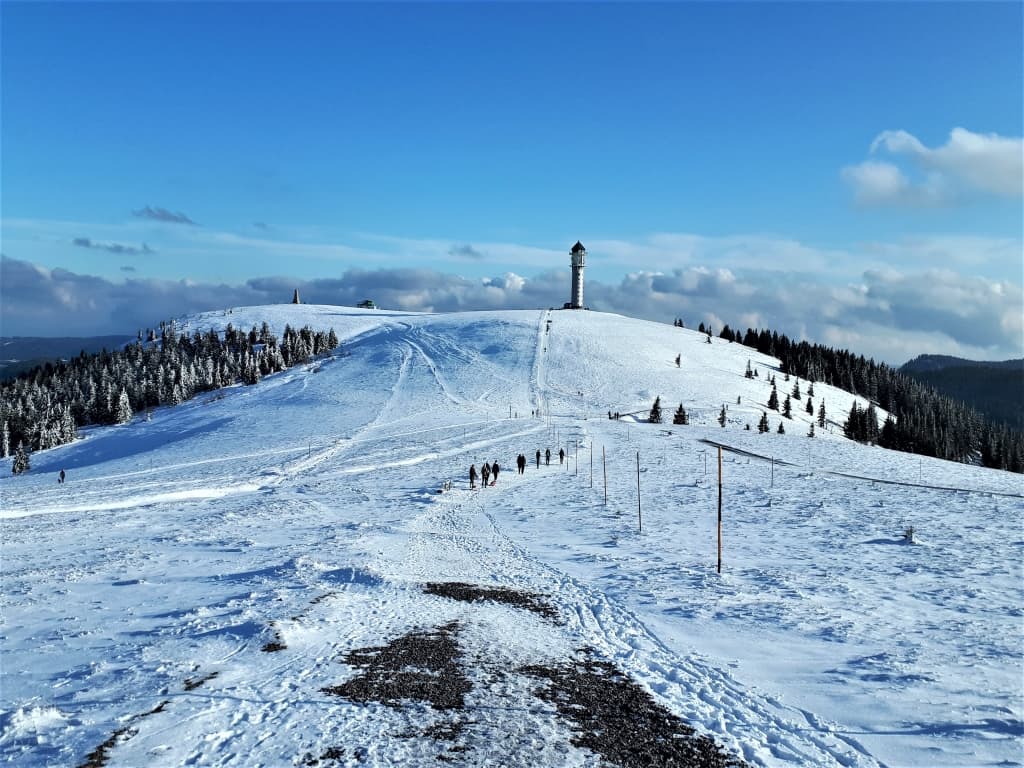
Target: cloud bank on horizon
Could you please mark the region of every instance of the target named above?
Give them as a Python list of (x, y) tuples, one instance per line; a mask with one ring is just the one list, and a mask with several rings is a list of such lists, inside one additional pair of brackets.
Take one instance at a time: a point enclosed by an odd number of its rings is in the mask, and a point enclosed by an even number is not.
[[(718, 331), (727, 323), (734, 329), (765, 328), (897, 364), (926, 351), (983, 359), (1020, 357), (1024, 346), (1021, 286), (937, 269), (914, 273), (870, 268), (849, 284), (835, 285), (810, 277), (694, 265), (665, 272), (640, 271), (627, 274), (617, 284), (587, 279), (585, 297), (589, 308), (668, 323), (680, 316), (690, 328), (702, 322)], [(299, 279), (282, 276), (255, 277), (237, 285), (131, 277), (119, 282), (62, 269), (49, 269), (4, 256), (0, 260), (0, 276), (5, 294), (0, 322), (4, 335), (106, 334), (135, 331), (183, 314), (223, 308), (289, 302), (296, 287), (305, 303), (351, 306), (368, 297), (386, 309), (432, 312), (560, 307), (568, 297), (569, 270), (549, 270), (528, 278), (511, 272), (495, 277), (467, 278), (426, 268), (348, 269), (338, 278)]]

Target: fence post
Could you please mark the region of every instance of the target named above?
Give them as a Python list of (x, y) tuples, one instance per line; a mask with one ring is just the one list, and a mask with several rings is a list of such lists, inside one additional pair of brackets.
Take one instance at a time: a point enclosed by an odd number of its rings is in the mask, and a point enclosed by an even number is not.
[(639, 450), (636, 454), (637, 466), (637, 490), (638, 512), (638, 526), (640, 531), (642, 531), (641, 501), (640, 492), (640, 463)]
[(722, 449), (720, 445), (718, 448), (718, 511), (717, 527), (718, 537), (718, 550), (717, 571), (720, 575), (722, 566), (722, 492), (723, 488), (722, 483)]
[(606, 457), (605, 448), (606, 447), (602, 446), (602, 462), (604, 482), (604, 506), (607, 506), (607, 500), (608, 496), (607, 487), (607, 478)]

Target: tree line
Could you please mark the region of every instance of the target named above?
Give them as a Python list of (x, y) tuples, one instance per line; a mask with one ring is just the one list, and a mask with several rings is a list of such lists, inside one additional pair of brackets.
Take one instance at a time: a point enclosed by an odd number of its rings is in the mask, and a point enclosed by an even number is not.
[(150, 328), (122, 349), (80, 355), (65, 362), (45, 364), (0, 385), (0, 457), (12, 456), (12, 447), (21, 446), (23, 451), (43, 450), (67, 443), (76, 438), (78, 426), (126, 423), (134, 414), (154, 407), (180, 404), (196, 395), (240, 383), (252, 386), (264, 376), (304, 363), (339, 346), (334, 329), (325, 332), (286, 326), (280, 342), (265, 323), (246, 332), (228, 324), (222, 335), (213, 330), (180, 335), (172, 322), (161, 322), (158, 332)]
[[(1024, 435), (1003, 424), (995, 424), (967, 405), (944, 395), (889, 366), (853, 353), (803, 341), (797, 342), (775, 331), (747, 329), (745, 335), (724, 325), (720, 337), (752, 348), (779, 359), (781, 372), (812, 382), (823, 382), (861, 396), (870, 403), (866, 409), (854, 404), (844, 425), (845, 434), (852, 439), (897, 450), (967, 463), (980, 463), (988, 467), (1024, 473)], [(876, 406), (891, 414), (880, 428), (875, 413)]]

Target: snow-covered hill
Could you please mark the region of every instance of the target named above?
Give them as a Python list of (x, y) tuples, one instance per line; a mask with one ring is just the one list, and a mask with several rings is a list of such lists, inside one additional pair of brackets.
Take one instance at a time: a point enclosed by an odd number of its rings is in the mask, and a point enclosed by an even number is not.
[[(416, 314), (302, 305), (241, 308), (180, 319), (183, 330), (259, 325), (333, 327), (342, 341), (341, 354), (264, 379), (256, 386), (222, 390), (120, 427), (90, 429), (74, 444), (32, 455), (32, 472), (16, 478), (1, 466), (2, 578), (0, 655), (0, 760), (17, 765), (437, 765), (572, 765), (641, 764), (659, 736), (637, 712), (642, 696), (594, 722), (580, 721), (556, 681), (568, 676), (608, 696), (608, 663), (626, 674), (640, 692), (731, 754), (753, 765), (1021, 765), (1024, 745), (1021, 476), (866, 447), (847, 441), (835, 424), (807, 438), (811, 418), (796, 400), (784, 434), (756, 430), (778, 362), (742, 346), (683, 329), (594, 312), (534, 311)], [(818, 383), (813, 401), (841, 424), (854, 399), (850, 394)], [(495, 487), (468, 489), (467, 467), (497, 460), (503, 468)], [(717, 574), (717, 444), (723, 444), (723, 571)], [(660, 395), (666, 424), (645, 423), (654, 397)], [(679, 403), (691, 414), (689, 427), (670, 424)], [(535, 467), (535, 452), (547, 449), (553, 462)], [(519, 452), (531, 459), (521, 476), (514, 471)], [(780, 399), (796, 384), (776, 376)]]

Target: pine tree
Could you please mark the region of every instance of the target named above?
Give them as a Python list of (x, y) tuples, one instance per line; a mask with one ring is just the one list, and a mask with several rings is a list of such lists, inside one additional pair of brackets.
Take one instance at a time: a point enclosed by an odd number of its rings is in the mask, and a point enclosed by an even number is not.
[(814, 392), (814, 385), (813, 381), (809, 383), (808, 396), (812, 398), (813, 398), (815, 393)]
[(660, 396), (658, 396), (652, 406), (649, 417), (650, 423), (655, 423), (659, 424), (662, 423), (662, 416), (660, 402)]
[(807, 414), (813, 418), (814, 414), (814, 409), (813, 404), (812, 397), (809, 393), (806, 404), (806, 410)]
[(781, 420), (779, 424), (778, 431), (777, 429), (778, 434), (785, 434), (784, 424)]
[(758, 424), (758, 429), (759, 433), (765, 433), (769, 431), (769, 425), (767, 416), (766, 412), (762, 411), (762, 416)]
[(726, 409), (724, 405), (722, 405), (718, 419), (720, 426), (724, 428), (726, 424)]
[(688, 416), (681, 402), (673, 417), (673, 424), (678, 425), (688, 425)]
[(818, 424), (819, 428), (824, 428), (826, 425), (826, 417), (825, 402), (823, 398), (819, 406), (818, 415)]
[(748, 359), (745, 372), (745, 378), (750, 379), (754, 378), (753, 372), (751, 366), (750, 360)]
[(29, 471), (30, 467), (29, 455), (24, 448), (23, 443), (20, 441), (12, 463), (12, 474), (19, 475)]
[(787, 418), (792, 418), (792, 412), (791, 399), (789, 395), (787, 395), (784, 402), (783, 407), (783, 415)]
[(128, 395), (123, 387), (118, 398), (115, 419), (116, 423), (121, 424), (128, 423), (132, 418), (133, 414)]
[(812, 438), (815, 437), (815, 426), (813, 422), (811, 422), (809, 428), (809, 430), (807, 436)]
[(0, 436), (0, 458), (7, 458), (10, 454), (10, 436), (8, 422), (4, 420), (2, 428), (2, 436)]
[(797, 380), (794, 385), (792, 392), (793, 399), (797, 400), (801, 400), (801, 392), (799, 382), (799, 380)]
[(775, 386), (773, 382), (772, 390), (767, 403), (767, 408), (777, 411), (779, 410), (777, 391)]

